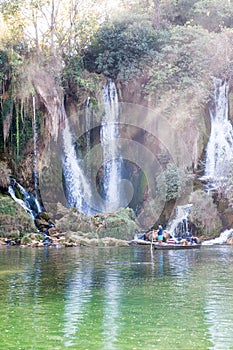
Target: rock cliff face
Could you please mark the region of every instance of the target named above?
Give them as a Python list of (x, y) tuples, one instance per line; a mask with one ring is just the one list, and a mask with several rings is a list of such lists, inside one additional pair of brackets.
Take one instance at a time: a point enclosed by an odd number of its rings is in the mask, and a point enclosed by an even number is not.
[[(169, 162), (173, 163), (179, 168), (189, 172), (194, 177), (200, 175), (203, 170), (200, 164), (203, 159), (210, 131), (210, 126), (208, 110), (208, 102), (205, 91), (200, 88), (196, 87), (196, 93), (192, 94), (187, 91), (182, 94), (177, 91), (147, 93), (147, 76), (143, 75), (139, 78), (126, 84), (119, 81), (116, 82), (123, 117), (121, 121), (120, 132), (123, 139), (132, 141), (139, 145), (138, 154), (143, 150), (150, 152), (152, 158), (143, 159), (141, 164), (134, 164), (136, 149), (130, 154), (127, 148), (128, 143), (122, 148), (126, 157), (125, 171), (131, 172), (137, 175), (133, 185), (139, 190), (131, 205), (141, 217), (146, 216), (142, 209), (145, 202), (150, 202), (149, 195), (151, 185), (146, 182), (145, 178), (155, 178), (163, 172)], [(51, 201), (51, 209), (57, 201), (65, 204), (64, 189), (62, 179), (62, 172), (59, 150), (59, 134), (64, 126), (64, 120), (67, 115), (72, 125), (72, 120), (78, 121), (80, 130), (85, 130), (85, 103), (89, 97), (88, 93), (80, 92), (80, 96), (76, 96), (75, 100), (69, 97), (64, 105), (65, 96), (62, 91), (50, 74), (47, 72), (35, 69), (31, 75), (31, 79), (45, 117), (44, 131), (38, 142), (38, 165), (41, 176), (40, 180), (43, 185), (43, 193), (48, 196)], [(176, 205), (188, 202), (190, 194), (203, 185), (193, 180), (187, 191), (176, 200), (162, 200), (162, 208), (157, 216), (157, 207), (152, 207), (152, 214), (155, 218), (153, 224), (159, 221), (166, 223), (172, 215)], [(91, 97), (95, 103), (93, 108), (97, 126), (92, 126), (91, 135), (93, 145), (97, 145), (99, 141), (99, 132), (100, 118), (104, 111), (101, 101), (101, 87), (105, 79), (101, 76), (99, 87)], [(29, 144), (26, 156), (18, 168), (24, 180), (31, 178), (33, 162), (31, 155), (33, 145)], [(224, 228), (229, 226), (233, 223), (232, 215), (226, 201), (221, 201), (221, 217)], [(151, 174), (148, 165), (143, 167), (148, 160), (155, 174)], [(79, 141), (81, 146), (85, 140), (81, 137)], [(52, 184), (57, 190), (56, 194), (52, 189)], [(232, 106), (232, 92), (229, 98)], [(127, 180), (132, 181), (132, 178), (126, 176)], [(96, 160), (96, 168), (99, 162)], [(230, 113), (232, 118), (232, 107)]]
[[(146, 90), (147, 81), (147, 77), (144, 76), (137, 80), (124, 85), (118, 81), (119, 94), (121, 102), (135, 105), (144, 106), (151, 111), (150, 118), (163, 118), (167, 120), (175, 136), (171, 148), (177, 147), (181, 153), (180, 156), (183, 166), (191, 168), (195, 170), (198, 168), (198, 163), (202, 156), (204, 148), (208, 140), (209, 130), (209, 118), (205, 93), (207, 93), (197, 88), (197, 94), (190, 94), (187, 92), (180, 92), (174, 91), (149, 94)], [(171, 134), (171, 130), (165, 130), (160, 127), (159, 134), (163, 141), (169, 145)], [(174, 153), (175, 158), (178, 156)], [(155, 130), (151, 130), (152, 134)]]

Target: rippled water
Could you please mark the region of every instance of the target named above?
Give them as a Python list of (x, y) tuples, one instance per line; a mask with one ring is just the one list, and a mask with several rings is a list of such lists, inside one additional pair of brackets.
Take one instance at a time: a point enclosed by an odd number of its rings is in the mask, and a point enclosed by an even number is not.
[(51, 350), (75, 349), (82, 350), (148, 350), (152, 349), (177, 350), (233, 349), (233, 338), (231, 332), (233, 322), (233, 247), (203, 247), (199, 250), (169, 251), (152, 251), (147, 247), (113, 248), (86, 248), (55, 249), (0, 248), (0, 349), (5, 350)]

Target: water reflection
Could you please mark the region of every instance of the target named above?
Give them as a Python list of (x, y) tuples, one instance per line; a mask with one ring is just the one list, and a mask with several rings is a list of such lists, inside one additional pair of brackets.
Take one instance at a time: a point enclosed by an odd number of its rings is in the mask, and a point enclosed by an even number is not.
[(163, 276), (164, 269), (163, 264), (164, 266), (164, 258), (163, 253), (165, 252), (161, 251), (158, 251), (158, 276), (161, 277)]
[(67, 348), (74, 350), (125, 350), (134, 348), (138, 350), (171, 350), (189, 349), (202, 350), (233, 349), (233, 340), (230, 335), (233, 322), (233, 252), (231, 248), (206, 248), (198, 250), (180, 251), (156, 251), (139, 247), (121, 249), (99, 249), (23, 250), (18, 248), (4, 251), (0, 249), (0, 334), (5, 334), (1, 340), (0, 349), (20, 349), (63, 350)]
[(115, 269), (109, 268), (107, 271), (105, 284), (104, 289), (104, 306), (103, 325), (103, 329), (104, 345), (103, 349), (108, 350), (115, 350), (116, 348), (115, 343), (118, 337), (118, 333), (120, 326), (120, 316), (121, 294), (121, 290), (119, 274)]
[(67, 290), (65, 298), (64, 321), (64, 345), (67, 347), (74, 345), (74, 341), (78, 336), (78, 331), (79, 325), (87, 311), (88, 304), (91, 298), (92, 294), (91, 290), (93, 271), (93, 267), (83, 263), (76, 269), (74, 276), (70, 281)]
[(232, 264), (232, 250), (228, 248), (224, 248), (217, 250), (213, 248), (215, 252), (215, 260), (213, 256), (207, 253), (209, 257), (208, 262), (208, 268), (210, 272), (206, 276), (207, 278), (205, 288), (205, 305), (204, 309), (206, 314), (206, 323), (208, 327), (209, 336), (212, 344), (213, 345), (208, 348), (212, 350), (227, 349), (233, 349), (233, 340), (231, 330), (233, 323), (233, 290), (232, 275), (233, 271), (231, 267), (229, 270), (229, 264)]

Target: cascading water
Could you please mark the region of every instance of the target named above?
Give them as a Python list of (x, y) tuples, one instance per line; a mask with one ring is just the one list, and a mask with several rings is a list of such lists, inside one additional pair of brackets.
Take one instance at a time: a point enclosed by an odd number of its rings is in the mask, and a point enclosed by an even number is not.
[(34, 185), (35, 201), (37, 202), (38, 212), (39, 213), (45, 211), (45, 209), (42, 203), (42, 201), (39, 186), (39, 178), (38, 169), (37, 142), (38, 135), (37, 133), (37, 129), (36, 110), (36, 105), (35, 96), (32, 97), (33, 111), (33, 175)]
[[(209, 111), (211, 123), (211, 131), (206, 151), (206, 158), (204, 176), (199, 179), (204, 182), (208, 192), (218, 188), (224, 184), (227, 174), (229, 165), (233, 158), (233, 130), (232, 125), (228, 118), (228, 98), (229, 86), (227, 82), (217, 78), (214, 78), (214, 93)], [(168, 224), (167, 230), (176, 236), (178, 232), (185, 233), (187, 230), (187, 223), (188, 215), (190, 210), (189, 205), (178, 207), (175, 219)], [(223, 242), (223, 238), (219, 238), (219, 241)], [(222, 236), (225, 237), (225, 230)]]
[(191, 229), (189, 226), (188, 218), (192, 205), (193, 204), (186, 204), (188, 205), (177, 206), (176, 209), (176, 213), (174, 219), (169, 222), (166, 228), (166, 232), (167, 230), (172, 236), (177, 237), (182, 237), (183, 235), (188, 236), (191, 232), (192, 234)]
[[(12, 178), (8, 190), (8, 192), (14, 201), (18, 203), (20, 206), (24, 208), (26, 212), (30, 215), (32, 219), (35, 219), (36, 215), (41, 212), (41, 207), (36, 198), (29, 192), (24, 189), (16, 180)], [(21, 198), (18, 198), (17, 193), (18, 192)]]
[(86, 152), (87, 156), (86, 161), (86, 169), (85, 169), (88, 174), (89, 170), (89, 156), (91, 148), (91, 118), (89, 104), (90, 106), (90, 97), (88, 97), (86, 103), (85, 114), (85, 118), (86, 136)]
[(230, 238), (233, 234), (233, 229), (229, 229), (224, 231), (220, 234), (220, 236), (210, 240), (203, 242), (202, 245), (209, 245), (222, 244), (226, 243), (228, 238)]
[[(24, 187), (19, 184), (15, 179), (11, 178), (10, 185), (8, 189), (8, 192), (14, 201), (20, 205), (30, 215), (33, 220), (38, 231), (45, 237), (44, 244), (50, 242), (49, 234), (48, 230), (53, 227), (54, 227), (54, 223), (50, 220), (49, 216), (45, 212), (45, 210), (42, 204), (40, 204), (38, 199), (30, 192), (24, 189)], [(44, 224), (38, 222), (42, 219)]]
[[(207, 182), (206, 186), (208, 191), (222, 187), (226, 181), (231, 163), (233, 159), (233, 128), (228, 116), (229, 90), (229, 83), (220, 79), (214, 78), (214, 93), (209, 111), (211, 123), (211, 131), (209, 140), (206, 151), (205, 175), (201, 179)], [(222, 232), (219, 237), (202, 243), (205, 245), (220, 244), (226, 243), (227, 239), (233, 235), (233, 228)]]
[(101, 143), (103, 150), (103, 160), (104, 164), (103, 175), (103, 190), (106, 203), (105, 207), (105, 211), (109, 212), (118, 209), (121, 205), (121, 197), (119, 189), (119, 185), (121, 177), (121, 164), (122, 162), (119, 153), (119, 149), (117, 141), (119, 134), (118, 120), (119, 116), (119, 110), (118, 97), (116, 87), (112, 80), (108, 80), (107, 84), (103, 88), (103, 97), (105, 108), (105, 113), (102, 120), (101, 135)]
[[(10, 184), (8, 188), (8, 192), (12, 199), (22, 207), (31, 217), (34, 221), (35, 225), (39, 232), (43, 234), (45, 238), (44, 243), (48, 243), (50, 240), (48, 235), (48, 229), (54, 226), (46, 212), (42, 202), (40, 193), (39, 184), (38, 168), (37, 149), (37, 125), (36, 114), (35, 95), (32, 99), (33, 115), (33, 169), (33, 174), (34, 186), (33, 193), (27, 190), (22, 186), (13, 178), (10, 179)], [(38, 226), (38, 222), (42, 217), (42, 215), (44, 220), (43, 225)]]
[(207, 147), (206, 152), (205, 175), (200, 179), (207, 181), (207, 188), (218, 188), (225, 179), (226, 177), (228, 164), (232, 161), (233, 157), (233, 130), (232, 125), (228, 118), (228, 96), (229, 86), (227, 82), (224, 82), (220, 79), (214, 78), (214, 93), (209, 111), (211, 123), (211, 131), (210, 136)]
[(89, 214), (89, 207), (91, 196), (91, 188), (82, 168), (81, 159), (78, 159), (76, 152), (75, 145), (72, 134), (70, 130), (68, 119), (66, 117), (65, 122), (65, 127), (63, 130), (63, 149), (64, 153), (63, 166), (63, 174), (65, 183), (66, 197), (67, 202), (69, 207), (73, 206), (80, 211), (85, 214)]
[(37, 130), (36, 113), (35, 101), (35, 97), (34, 95), (32, 99), (33, 103), (33, 142), (34, 150), (33, 161), (34, 165), (33, 163), (34, 170), (33, 168), (34, 185), (34, 189), (37, 190), (38, 190), (38, 174), (37, 157)]
[(67, 204), (76, 208), (83, 213), (87, 215), (97, 211), (109, 212), (120, 208), (120, 196), (119, 185), (121, 177), (121, 160), (119, 154), (119, 148), (117, 143), (118, 133), (118, 122), (119, 112), (118, 99), (116, 87), (113, 81), (109, 80), (103, 88), (103, 97), (105, 112), (101, 122), (100, 139), (103, 157), (102, 194), (104, 200), (99, 199), (94, 188), (94, 184), (91, 180), (91, 172), (89, 168), (88, 156), (91, 149), (91, 133), (90, 135), (91, 126), (89, 104), (90, 98), (87, 99), (85, 114), (85, 121), (86, 133), (85, 137), (86, 143), (86, 151), (85, 164), (77, 155), (75, 140), (69, 125), (67, 117), (65, 119), (65, 127), (62, 134), (63, 142), (63, 150), (64, 154), (63, 161), (63, 172), (65, 187)]

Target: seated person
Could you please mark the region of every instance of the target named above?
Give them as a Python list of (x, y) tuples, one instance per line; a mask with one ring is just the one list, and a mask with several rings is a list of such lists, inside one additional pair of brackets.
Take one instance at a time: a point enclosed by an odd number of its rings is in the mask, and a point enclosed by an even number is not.
[(192, 234), (191, 239), (191, 244), (198, 244), (198, 238), (196, 237)]
[(176, 243), (175, 239), (171, 236), (170, 237), (167, 241), (168, 244), (175, 244)]

